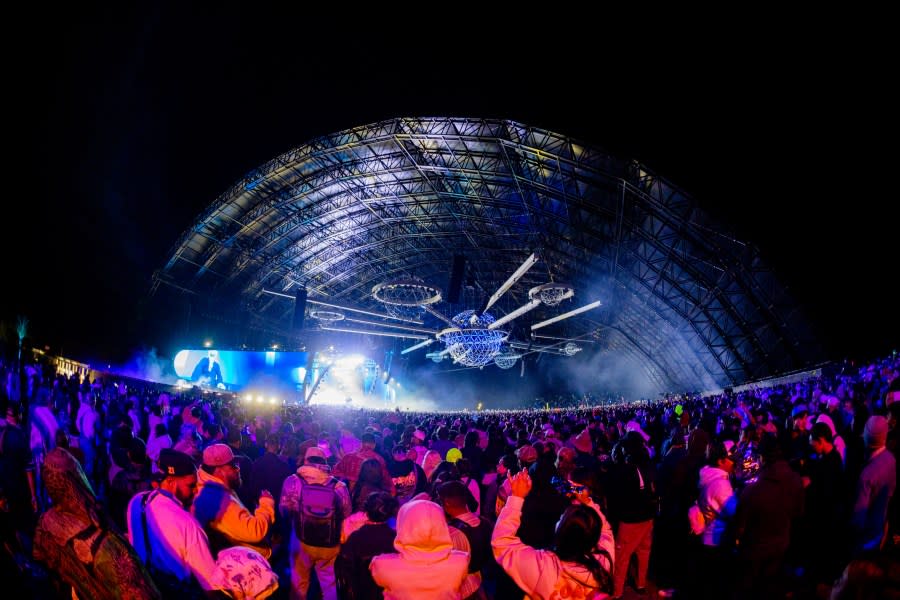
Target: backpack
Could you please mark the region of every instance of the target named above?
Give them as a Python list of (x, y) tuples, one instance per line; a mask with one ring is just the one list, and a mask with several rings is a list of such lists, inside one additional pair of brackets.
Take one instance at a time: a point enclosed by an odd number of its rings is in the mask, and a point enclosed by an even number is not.
[(299, 512), (294, 524), (296, 536), (301, 542), (310, 546), (329, 548), (338, 546), (340, 541), (341, 523), (343, 517), (339, 497), (336, 491), (337, 480), (332, 477), (324, 484), (310, 484), (303, 479), (299, 499)]
[(689, 508), (687, 513), (688, 519), (690, 525), (691, 533), (698, 536), (703, 534), (706, 529), (707, 525), (717, 518), (716, 512), (709, 508), (705, 511), (700, 507), (698, 501), (695, 501), (693, 505)]
[(695, 535), (701, 535), (705, 530), (707, 522), (704, 515), (696, 501), (688, 510), (687, 514), (690, 527), (691, 533)]
[(463, 521), (457, 518), (450, 520), (448, 524), (460, 530), (466, 537), (469, 543), (470, 551), (470, 558), (469, 562), (468, 573), (475, 573), (481, 571), (488, 560), (493, 558), (491, 546), (491, 538), (493, 527), (492, 523), (483, 517), (479, 516), (479, 525), (474, 527)]

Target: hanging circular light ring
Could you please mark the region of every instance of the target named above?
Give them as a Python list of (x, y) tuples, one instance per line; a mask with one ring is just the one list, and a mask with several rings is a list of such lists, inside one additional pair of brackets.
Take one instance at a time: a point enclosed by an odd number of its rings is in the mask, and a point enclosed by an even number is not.
[(556, 306), (563, 300), (574, 296), (574, 288), (568, 284), (557, 282), (551, 282), (531, 288), (528, 293), (529, 299), (534, 300), (539, 300), (547, 306)]
[(343, 313), (336, 311), (324, 309), (312, 309), (310, 312), (310, 317), (319, 321), (326, 323), (333, 323), (344, 319), (346, 317)]
[(373, 287), (372, 294), (377, 300), (387, 305), (407, 307), (419, 307), (434, 304), (441, 301), (442, 297), (440, 289), (417, 279), (409, 278), (384, 282)]
[(421, 320), (424, 310), (419, 306), (410, 306), (395, 304), (385, 303), (384, 308), (389, 315), (402, 319), (411, 320)]

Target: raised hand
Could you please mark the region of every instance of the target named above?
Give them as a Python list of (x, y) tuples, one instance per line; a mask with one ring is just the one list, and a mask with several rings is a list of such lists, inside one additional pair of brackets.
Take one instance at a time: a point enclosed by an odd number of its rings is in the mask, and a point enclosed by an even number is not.
[(532, 486), (532, 482), (528, 473), (525, 469), (512, 476), (510, 480), (511, 490), (512, 495), (524, 498), (530, 493)]

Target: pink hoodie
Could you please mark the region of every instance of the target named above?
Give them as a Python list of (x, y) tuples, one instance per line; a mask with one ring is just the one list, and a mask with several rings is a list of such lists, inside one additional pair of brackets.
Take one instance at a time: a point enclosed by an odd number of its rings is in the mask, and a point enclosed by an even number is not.
[(394, 545), (398, 553), (384, 554), (375, 557), (369, 565), (374, 581), (384, 588), (384, 600), (457, 600), (461, 598), (460, 587), (467, 574), (469, 558), (465, 552), (453, 550), (449, 531), (442, 508), (435, 503), (425, 500), (412, 500), (401, 507), (397, 519), (397, 534)]

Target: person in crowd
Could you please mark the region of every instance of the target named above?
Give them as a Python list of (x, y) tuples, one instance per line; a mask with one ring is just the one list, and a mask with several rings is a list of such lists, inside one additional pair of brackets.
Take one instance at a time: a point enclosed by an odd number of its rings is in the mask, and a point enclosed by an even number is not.
[(39, 507), (35, 476), (35, 464), (28, 437), (19, 423), (18, 405), (8, 401), (6, 397), (0, 394), (0, 413), (3, 417), (0, 421), (0, 488), (6, 501), (4, 511), (11, 520), (15, 522), (17, 527), (27, 523), (34, 524), (33, 514)]
[(56, 447), (66, 449), (82, 466), (84, 469), (84, 453), (80, 448), (71, 446), (69, 434), (67, 434), (64, 428), (60, 427), (56, 432)]
[(614, 573), (614, 593), (616, 597), (622, 596), (632, 554), (636, 554), (637, 564), (635, 588), (638, 593), (645, 593), (649, 558), (652, 546), (654, 520), (658, 509), (658, 498), (655, 473), (650, 462), (650, 457), (643, 440), (637, 431), (627, 432), (620, 442), (621, 452), (614, 453), (621, 458), (613, 466), (609, 488), (608, 505), (611, 518), (618, 524), (615, 539), (617, 560)]
[(451, 448), (456, 448), (456, 444), (450, 440), (450, 430), (447, 426), (442, 426), (437, 429), (436, 435), (437, 439), (432, 441), (431, 449), (439, 453), (442, 460), (446, 460), (447, 453)]
[(248, 510), (236, 493), (241, 484), (241, 473), (231, 448), (224, 444), (213, 444), (203, 451), (203, 461), (198, 474), (198, 484), (191, 511), (208, 534), (211, 549), (216, 552), (226, 547), (241, 545), (254, 549), (266, 558), (271, 557), (271, 545), (267, 537), (275, 519), (275, 504), (272, 494), (266, 489), (261, 490), (255, 512)]
[(149, 451), (149, 446), (156, 437), (160, 435), (158, 426), (163, 424), (163, 430), (166, 431), (168, 420), (167, 416), (163, 414), (163, 408), (159, 403), (155, 403), (150, 406), (150, 412), (148, 416), (148, 427), (149, 437), (147, 441)]
[(846, 443), (842, 436), (839, 433), (831, 416), (827, 414), (821, 414), (816, 418), (816, 423), (825, 423), (829, 428), (832, 435), (832, 442), (842, 461), (842, 467), (846, 462), (846, 454), (847, 448)]
[(359, 477), (363, 463), (368, 460), (376, 460), (381, 468), (382, 488), (393, 493), (393, 485), (392, 478), (388, 470), (386, 462), (382, 456), (375, 451), (376, 444), (375, 437), (370, 431), (360, 437), (361, 446), (359, 450), (345, 455), (335, 466), (332, 474), (340, 479), (344, 479), (350, 489), (353, 489)]
[(689, 597), (708, 598), (718, 598), (718, 594), (728, 593), (730, 587), (728, 575), (731, 571), (730, 552), (732, 545), (728, 535), (739, 502), (732, 486), (731, 477), (735, 468), (736, 458), (721, 441), (707, 445), (706, 464), (699, 471), (699, 492), (697, 503), (704, 525), (699, 536), (699, 544), (691, 549), (693, 554), (685, 584)]
[(351, 500), (354, 513), (363, 510), (363, 506), (370, 493), (380, 491), (391, 493), (391, 490), (384, 485), (382, 464), (375, 459), (369, 459), (363, 462), (356, 482), (352, 489), (351, 496)]
[(591, 491), (596, 487), (592, 482), (596, 475), (582, 467), (578, 467), (570, 473), (567, 480), (566, 491), (566, 496), (573, 505), (579, 504), (593, 508), (601, 519), (601, 536), (600, 545), (604, 548), (608, 546), (614, 548), (610, 553), (610, 557), (614, 564), (616, 559), (614, 534), (611, 524), (604, 514), (600, 506), (594, 499)]
[(87, 600), (121, 599), (126, 600), (151, 600), (161, 598), (161, 594), (133, 548), (106, 517), (81, 466), (75, 458), (63, 448), (57, 448), (48, 452), (43, 465), (44, 482), (52, 504), (41, 516), (35, 532), (34, 545), (34, 556), (43, 563), (72, 590), (72, 597)]
[(129, 399), (125, 406), (126, 410), (126, 414), (131, 428), (132, 436), (135, 438), (139, 438), (141, 434), (142, 424), (140, 409), (140, 402), (137, 396), (132, 395)]
[(470, 462), (472, 475), (479, 481), (483, 473), (483, 460), (484, 452), (480, 446), (478, 431), (472, 430), (465, 433), (464, 443), (461, 450), (463, 458)]
[(658, 468), (658, 490), (660, 498), (660, 513), (654, 525), (654, 560), (657, 586), (663, 597), (672, 597), (680, 584), (681, 575), (685, 568), (685, 550), (689, 541), (689, 528), (686, 514), (696, 496), (699, 464), (693, 469), (689, 468), (688, 458), (689, 454), (686, 444), (687, 435), (681, 426), (673, 426), (671, 431), (667, 450), (663, 452), (661, 462)]
[(166, 598), (193, 598), (216, 589), (212, 579), (217, 568), (209, 548), (208, 538), (201, 525), (189, 512), (197, 483), (197, 470), (190, 456), (172, 449), (163, 449), (159, 461), (161, 480), (157, 489), (135, 495), (130, 501), (127, 514), (128, 538), (141, 561), (148, 567), (153, 578)]
[(886, 448), (888, 425), (887, 418), (874, 414), (866, 421), (863, 433), (863, 439), (867, 450), (868, 458), (857, 483), (850, 524), (853, 538), (853, 548), (855, 553), (880, 548), (886, 535), (888, 507), (896, 488), (897, 466), (895, 458)]
[(196, 465), (202, 463), (202, 456), (200, 436), (197, 431), (197, 427), (188, 423), (181, 425), (179, 437), (172, 449), (188, 455), (193, 459)]
[(831, 590), (830, 600), (900, 600), (900, 559), (895, 549), (892, 551), (866, 550), (848, 563)]
[(486, 595), (481, 586), (482, 580), (482, 571), (493, 559), (490, 542), (493, 524), (470, 509), (471, 493), (462, 481), (448, 481), (440, 486), (437, 491), (439, 500), (447, 516), (453, 548), (469, 554), (468, 574), (460, 589), (462, 599), (486, 599)]
[(610, 540), (601, 538), (602, 518), (593, 508), (579, 504), (566, 508), (556, 525), (553, 550), (540, 550), (524, 544), (516, 533), (521, 523), (522, 506), (532, 487), (531, 478), (526, 470), (511, 477), (511, 496), (498, 517), (491, 540), (494, 556), (500, 565), (529, 597), (540, 600), (562, 598), (607, 598), (612, 591), (613, 547)]
[(435, 469), (442, 461), (439, 453), (430, 449), (425, 455), (421, 465), (428, 481), (430, 482)]
[(147, 445), (146, 450), (147, 456), (151, 463), (151, 473), (159, 473), (158, 463), (159, 457), (162, 450), (168, 448), (172, 448), (173, 444), (172, 440), (168, 432), (167, 427), (164, 423), (157, 423), (155, 426), (155, 431), (153, 436)]
[(740, 589), (754, 597), (771, 597), (778, 592), (780, 584), (779, 578), (785, 554), (790, 543), (793, 523), (803, 513), (804, 493), (801, 478), (782, 457), (781, 446), (775, 436), (764, 434), (760, 440), (759, 449), (762, 463), (757, 480), (746, 487), (740, 494), (734, 521), (739, 563), (741, 574)]
[(519, 462), (519, 470), (527, 470), (538, 461), (538, 453), (534, 446), (530, 444), (527, 444), (517, 449), (515, 453)]
[(393, 552), (396, 532), (389, 522), (393, 520), (399, 507), (397, 500), (385, 491), (373, 491), (366, 496), (362, 506), (367, 519), (359, 529), (353, 532), (341, 546), (340, 553), (335, 565), (338, 593), (341, 600), (380, 600), (383, 596), (382, 589), (373, 581), (369, 568), (372, 559), (378, 555)]
[(454, 549), (442, 507), (428, 500), (413, 500), (401, 506), (397, 518), (397, 535), (393, 545), (397, 552), (378, 555), (371, 560), (370, 569), (374, 582), (383, 588), (385, 600), (461, 600), (460, 588), (467, 575), (469, 559), (467, 554)]
[(469, 491), (470, 497), (471, 511), (477, 514), (480, 513), (481, 499), (481, 491), (478, 477), (473, 471), (472, 465), (468, 459), (464, 458), (460, 458), (456, 463), (459, 479)]
[[(844, 551), (846, 547), (846, 528), (840, 524), (846, 523), (846, 495), (847, 489), (841, 456), (833, 442), (832, 431), (828, 424), (818, 421), (811, 430), (809, 440), (813, 456), (805, 465), (805, 474), (802, 478), (805, 489), (805, 508), (804, 513), (805, 533), (805, 557), (810, 574), (810, 580), (816, 584), (830, 584), (837, 578), (840, 568), (848, 559)], [(827, 522), (831, 527), (822, 527)]]
[[(285, 479), (290, 476), (292, 472), (285, 461), (279, 456), (281, 436), (270, 434), (265, 440), (265, 454), (254, 462), (251, 471), (247, 488), (248, 493), (251, 497), (258, 498), (263, 490), (270, 490), (273, 496), (275, 505), (279, 504), (281, 488)], [(241, 475), (243, 480), (243, 471)]]
[(485, 468), (480, 483), (482, 494), (480, 505), (479, 514), (483, 516), (493, 523), (496, 519), (496, 505), (499, 486), (496, 464), (484, 462)]
[(579, 434), (571, 438), (571, 444), (577, 453), (575, 461), (577, 466), (579, 466), (594, 470), (599, 467), (596, 459), (593, 454), (593, 442), (588, 428), (584, 428)]
[(510, 478), (520, 470), (518, 459), (515, 454), (509, 453), (502, 456), (498, 462), (497, 467), (498, 480), (497, 484), (498, 486), (494, 516), (498, 516), (511, 493), (511, 483)]
[(255, 449), (249, 436), (245, 435), (236, 424), (229, 424), (225, 434), (225, 443), (231, 448), (235, 461), (241, 472), (242, 482), (237, 491), (239, 497), (245, 506), (252, 506), (256, 501), (259, 495), (257, 491), (250, 490), (249, 482), (253, 479), (253, 470), (254, 460), (259, 458), (263, 455), (255, 456), (253, 460), (247, 452), (248, 447)]
[(96, 408), (97, 399), (91, 393), (85, 393), (74, 423), (79, 435), (79, 447), (85, 454), (85, 471), (90, 481), (96, 483), (99, 479), (96, 472), (97, 462), (97, 440), (100, 424), (99, 420), (100, 416)]
[(568, 447), (561, 447), (557, 453), (556, 462), (556, 468), (560, 479), (567, 480), (576, 467), (577, 452), (574, 448)]
[(128, 448), (123, 451), (125, 466), (116, 473), (111, 482), (109, 490), (109, 509), (110, 515), (117, 527), (123, 532), (126, 528), (126, 509), (131, 498), (137, 493), (151, 490), (150, 471), (146, 451), (143, 441), (138, 438), (132, 438)]
[(334, 568), (339, 549), (341, 522), (351, 515), (350, 496), (345, 484), (332, 476), (323, 451), (315, 445), (306, 450), (303, 466), (285, 480), (281, 493), (280, 508), (282, 515), (292, 526), (290, 547), (291, 583), (290, 598), (305, 599), (309, 588), (311, 571), (315, 569), (324, 600), (336, 600), (337, 595)]
[(531, 458), (531, 452), (536, 455), (535, 460), (528, 469), (523, 467), (523, 471), (528, 470), (532, 487), (522, 506), (522, 524), (518, 532), (523, 543), (536, 548), (549, 548), (555, 539), (554, 525), (560, 514), (571, 504), (552, 481), (556, 474), (553, 455), (538, 453), (538, 449), (533, 446), (523, 446), (519, 451), (519, 464), (529, 464), (527, 460), (523, 463), (522, 457)]
[(410, 458), (408, 448), (398, 443), (392, 449), (392, 459), (387, 466), (391, 476), (397, 499), (402, 505), (417, 494), (425, 491), (427, 482), (423, 470)]

